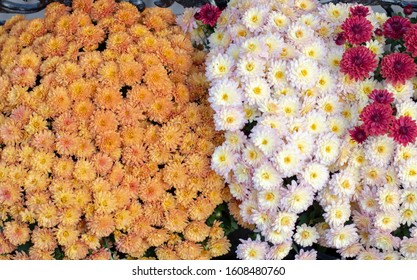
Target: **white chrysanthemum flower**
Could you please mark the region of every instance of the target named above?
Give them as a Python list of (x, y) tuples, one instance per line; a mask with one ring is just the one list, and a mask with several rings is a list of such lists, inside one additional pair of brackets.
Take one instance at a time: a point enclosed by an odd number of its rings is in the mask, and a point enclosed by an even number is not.
[(385, 171), (383, 168), (376, 166), (370, 165), (366, 165), (360, 170), (361, 174), (361, 177), (364, 183), (368, 185), (375, 186), (380, 186), (384, 185), (386, 181), (385, 175)]
[(385, 231), (391, 231), (389, 232), (396, 230), (400, 225), (400, 215), (398, 211), (396, 210), (397, 211), (384, 212), (380, 212), (376, 214), (375, 219), (375, 226), (379, 229)]
[(333, 48), (335, 49), (330, 49), (329, 53), (326, 55), (327, 59), (327, 66), (328, 64), (331, 70), (339, 71), (340, 63), (342, 59), (343, 53), (343, 49), (339, 48)]
[(270, 190), (278, 188), (281, 184), (282, 183), (282, 179), (278, 171), (269, 163), (263, 163), (262, 165), (255, 169), (253, 176), (253, 180), (255, 189), (260, 190)]
[(290, 20), (287, 16), (282, 13), (276, 11), (272, 11), (269, 15), (267, 27), (269, 29), (275, 30), (279, 32), (280, 31), (285, 31), (288, 26), (290, 22)]
[[(329, 71), (325, 70), (321, 70), (319, 73), (318, 78), (316, 85), (316, 87), (322, 95), (323, 94), (329, 94), (333, 93), (336, 87), (336, 81), (334, 77)], [(333, 96), (335, 95), (328, 95), (333, 98), (336, 103), (339, 103), (338, 99)]]
[(387, 212), (391, 211), (395, 211), (399, 208), (400, 202), (400, 193), (398, 188), (394, 187), (387, 187), (383, 186), (385, 187), (378, 188), (377, 194), (377, 198), (379, 205), (383, 211)]
[(198, 8), (186, 8), (181, 15), (177, 17), (176, 22), (181, 28), (185, 33), (190, 33), (192, 30), (197, 28), (197, 23), (194, 17), (198, 10)]
[(310, 59), (303, 57), (294, 60), (290, 62), (289, 66), (289, 70), (288, 77), (290, 82), (294, 87), (299, 89), (304, 90), (311, 88), (317, 83), (319, 70), (318, 66), (316, 62)]
[(224, 143), (229, 146), (230, 149), (234, 152), (240, 152), (243, 148), (244, 147), (246, 142), (247, 142), (247, 138), (245, 134), (241, 131), (240, 130), (236, 131), (227, 131), (225, 134), (225, 141)]
[(317, 149), (316, 156), (320, 163), (327, 165), (330, 165), (334, 163), (339, 155), (339, 154), (341, 143), (340, 139), (332, 134), (325, 134), (319, 140), (317, 144)]
[(315, 140), (311, 134), (304, 132), (296, 132), (291, 135), (291, 136), (290, 140), (288, 142), (295, 146), (296, 146), (300, 153), (303, 157), (308, 158), (310, 157), (315, 147)]
[(260, 37), (252, 37), (247, 39), (243, 42), (241, 46), (241, 50), (243, 53), (255, 56), (263, 57), (267, 55), (268, 54), (268, 50), (264, 42), (260, 41)]
[(400, 244), (401, 239), (392, 235), (391, 233), (377, 230), (372, 232), (370, 237), (370, 241), (372, 245), (373, 246), (384, 251), (393, 251), (394, 249), (398, 249)]
[(302, 224), (301, 226), (297, 226), (296, 231), (296, 232), (293, 237), (294, 237), (294, 241), (298, 244), (303, 247), (312, 246), (317, 240), (319, 236), (318, 232), (317, 231), (314, 227), (307, 226), (306, 224)]
[(276, 115), (279, 113), (279, 101), (276, 99), (271, 97), (259, 103), (259, 109), (263, 116)]
[(358, 201), (363, 211), (369, 214), (374, 214), (378, 209), (378, 204), (376, 192), (375, 188), (372, 188), (366, 187), (362, 190), (359, 201)]
[(292, 231), (285, 231), (275, 230), (271, 228), (268, 228), (262, 232), (265, 237), (266, 241), (270, 242), (273, 244), (279, 244), (284, 242), (285, 241), (290, 240), (292, 235)]
[(400, 251), (403, 256), (407, 258), (413, 258), (413, 259), (417, 258), (417, 238), (410, 238), (404, 237), (400, 245)]
[(337, 116), (333, 116), (328, 118), (328, 125), (329, 131), (333, 133), (339, 137), (341, 137), (346, 134), (348, 126), (348, 123), (342, 116), (338, 115)]
[(222, 79), (215, 83), (209, 90), (209, 96), (208, 101), (214, 106), (242, 106), (242, 93), (237, 82), (230, 80), (226, 79)]
[(296, 49), (293, 45), (288, 43), (284, 43), (281, 47), (281, 51), (279, 55), (279, 58), (283, 60), (289, 60), (297, 56), (298, 55), (298, 51)]
[(303, 24), (297, 23), (293, 23), (295, 24), (291, 24), (287, 32), (287, 35), (290, 40), (292, 40), (293, 43), (297, 45), (305, 45), (306, 43), (311, 41), (314, 36), (314, 30), (310, 27)]
[(238, 156), (230, 150), (227, 146), (223, 145), (215, 148), (213, 155), (212, 154), (211, 168), (219, 174), (223, 176), (225, 176), (234, 166), (237, 160)]
[(257, 104), (258, 105), (262, 102), (267, 100), (270, 96), (270, 88), (268, 84), (265, 79), (259, 78), (254, 78), (256, 79), (252, 79), (246, 84), (245, 89), (245, 96), (247, 99), (248, 104), (253, 105)]
[(349, 165), (355, 168), (359, 168), (367, 164), (367, 161), (364, 149), (362, 147), (356, 146), (358, 147), (354, 147), (354, 148), (351, 152), (350, 156)]
[(296, 7), (301, 10), (308, 12), (311, 11), (317, 7), (317, 1), (313, 0), (295, 0), (294, 3), (295, 7)]
[(241, 244), (238, 245), (236, 252), (238, 258), (244, 260), (262, 260), (266, 259), (266, 255), (269, 249), (269, 245), (265, 242), (261, 242), (259, 239), (255, 240), (242, 240), (241, 238)]
[(299, 98), (298, 98), (294, 96), (283, 96), (278, 100), (279, 106), (279, 114), (287, 118), (295, 117), (299, 115), (299, 109), (300, 107)]
[(255, 195), (257, 194), (255, 192), (251, 192), (253, 193), (250, 193), (248, 198), (244, 200), (243, 200), (241, 204), (239, 204), (240, 214), (242, 218), (243, 221), (248, 223), (252, 223), (251, 216), (254, 212), (254, 210), (258, 209), (258, 207)]
[(379, 58), (381, 58), (384, 51), (384, 45), (377, 40), (371, 40), (367, 42), (366, 43), (366, 47)]
[(371, 137), (365, 144), (365, 152), (367, 159), (371, 164), (383, 167), (387, 166), (390, 163), (394, 153), (394, 149), (395, 145), (394, 140), (386, 135), (381, 135), (383, 136)]
[(408, 79), (404, 84), (398, 83), (394, 85), (390, 83), (386, 84), (386, 89), (394, 95), (394, 103), (399, 103), (408, 101), (413, 97), (414, 89), (412, 82), (411, 83)]
[(356, 187), (359, 181), (359, 179), (354, 169), (352, 168), (347, 168), (334, 175), (329, 183), (330, 187), (336, 195), (340, 196), (341, 197), (351, 198), (355, 192)]
[(307, 132), (308, 132), (314, 135), (322, 133), (326, 131), (327, 129), (326, 120), (326, 116), (322, 113), (316, 112), (312, 111), (314, 112), (309, 113), (305, 116), (306, 120), (305, 124)]
[(242, 76), (242, 78), (252, 78), (262, 76), (264, 72), (265, 66), (265, 65), (264, 61), (256, 57), (250, 56), (245, 56), (240, 58), (238, 63), (237, 64), (237, 71), (238, 75)]
[(327, 20), (335, 24), (336, 25), (340, 25), (348, 18), (349, 14), (348, 6), (347, 5), (338, 3), (338, 4), (329, 3), (328, 5), (324, 5), (319, 8), (320, 12), (326, 19)]
[(258, 32), (263, 25), (267, 18), (267, 14), (268, 10), (266, 7), (261, 7), (257, 6), (259, 7), (253, 7), (247, 10), (243, 15), (242, 20), (246, 27), (252, 32)]
[(315, 190), (317, 191), (322, 189), (328, 181), (329, 179), (329, 173), (328, 169), (324, 165), (314, 162), (312, 162), (307, 165), (302, 175), (305, 182)]
[(374, 248), (365, 248), (367, 249), (363, 249), (358, 255), (356, 259), (359, 260), (381, 260), (383, 255), (378, 249)]
[(345, 202), (346, 198), (345, 197), (341, 197), (335, 194), (328, 184), (319, 192), (318, 193), (317, 199), (321, 206), (324, 208), (328, 205), (333, 204), (340, 202)]
[(316, 61), (321, 61), (324, 57), (326, 53), (326, 48), (323, 43), (322, 41), (316, 40), (315, 42), (308, 44), (303, 47), (302, 52), (305, 56)]
[(288, 130), (287, 125), (287, 121), (285, 118), (275, 115), (267, 115), (265, 116), (261, 116), (263, 117), (258, 120), (258, 125), (266, 126), (272, 128), (277, 134), (280, 137), (286, 134)]
[(241, 107), (221, 107), (215, 112), (214, 116), (214, 119), (216, 130), (224, 130), (233, 131), (237, 130), (242, 129), (246, 122), (244, 115), (244, 113)]
[(383, 252), (381, 258), (381, 259), (386, 260), (400, 260), (401, 256), (397, 251), (386, 251), (388, 252)]
[(233, 169), (233, 173), (234, 177), (237, 182), (242, 184), (247, 183), (250, 181), (251, 177), (251, 169), (247, 166), (246, 165), (241, 163), (237, 163), (234, 167)]
[(216, 79), (226, 78), (227, 77), (232, 73), (232, 69), (234, 66), (233, 58), (226, 54), (222, 54), (220, 53), (214, 57), (209, 61), (208, 60), (206, 76), (209, 81)]
[(291, 232), (294, 228), (295, 227), (295, 223), (298, 217), (295, 213), (289, 212), (279, 211), (277, 214), (276, 218), (271, 227), (275, 230), (287, 232)]
[(349, 124), (356, 123), (359, 117), (358, 108), (357, 106), (353, 104), (352, 106), (351, 106), (347, 104), (342, 105), (341, 114), (343, 117)]
[(378, 88), (378, 81), (373, 78), (369, 78), (368, 79), (364, 79), (364, 80), (359, 82), (356, 87), (356, 92), (355, 90), (356, 97), (359, 101), (366, 102), (366, 104), (369, 100), (369, 97), (368, 97), (372, 92), (373, 90)]
[(372, 17), (377, 21), (375, 22), (379, 22), (377, 23), (382, 26), (388, 18), (388, 15), (385, 13), (373, 12), (375, 13), (370, 13), (372, 14), (367, 17)]
[(292, 176), (298, 172), (302, 164), (302, 157), (297, 148), (292, 145), (285, 145), (281, 151), (275, 154), (274, 158), (273, 156), (273, 161), (281, 172), (282, 172), (283, 176), (288, 177)]
[(409, 144), (405, 146), (401, 145), (397, 145), (397, 148), (395, 153), (394, 158), (395, 163), (399, 164), (403, 164), (407, 162), (416, 158), (417, 158), (417, 146)]
[(317, 103), (318, 103), (318, 107), (320, 111), (327, 115), (333, 115), (338, 114), (341, 110), (341, 103), (332, 95), (325, 95), (325, 96), (319, 99)]
[(325, 207), (324, 212), (325, 210), (324, 217), (326, 222), (332, 227), (336, 227), (344, 225), (345, 222), (349, 220), (351, 212), (350, 206), (348, 203), (338, 202), (337, 203), (331, 204)]
[(238, 60), (240, 53), (240, 46), (239, 46), (235, 44), (230, 44), (226, 51), (226, 54), (233, 58), (235, 61)]
[(355, 225), (351, 224), (351, 225), (342, 226), (340, 227), (332, 228), (327, 232), (326, 237), (326, 238), (328, 245), (337, 249), (345, 248), (355, 243), (358, 239), (357, 228), (356, 230)]
[(262, 231), (269, 227), (269, 226), (271, 223), (271, 219), (274, 219), (271, 217), (271, 213), (264, 211), (262, 211), (258, 209), (254, 209), (254, 210), (251, 216), (251, 223), (255, 224), (257, 228), (258, 229)]
[(405, 225), (410, 226), (416, 222), (417, 220), (417, 210), (413, 209), (405, 208), (406, 207), (401, 207), (400, 210), (400, 215), (401, 215), (400, 219), (400, 223)]
[(249, 193), (249, 189), (247, 185), (236, 182), (232, 182), (228, 184), (230, 192), (232, 195), (232, 196), (238, 200), (242, 201), (246, 199)]
[(353, 244), (344, 248), (337, 250), (337, 254), (338, 253), (341, 255), (343, 259), (349, 258), (353, 258), (355, 257), (364, 249), (362, 244), (358, 242), (357, 243), (353, 243)]
[(275, 189), (266, 190), (262, 190), (258, 192), (258, 205), (262, 208), (260, 209), (269, 210), (276, 210), (279, 204), (280, 199), (281, 197), (280, 193), (279, 188), (273, 188)]
[(211, 34), (208, 38), (209, 42), (209, 45), (211, 49), (216, 49), (214, 48), (220, 47), (227, 48), (230, 43), (231, 39), (230, 34), (226, 32), (223, 32), (218, 29), (216, 31)]
[(286, 257), (292, 248), (292, 242), (290, 241), (286, 241), (282, 243), (275, 245), (272, 247), (270, 249), (267, 254), (267, 259), (270, 260), (281, 260)]
[(252, 131), (250, 137), (255, 146), (259, 148), (265, 155), (270, 156), (277, 151), (278, 148), (280, 147), (281, 141), (278, 136), (275, 130), (269, 127), (260, 125), (257, 125)]
[(386, 181), (385, 185), (389, 187), (399, 187), (400, 183), (398, 178), (396, 169), (392, 166), (390, 166), (386, 171), (385, 177)]
[(408, 208), (413, 210), (417, 210), (417, 188), (407, 188), (409, 189), (404, 189), (401, 195), (401, 203), (403, 207)]
[(293, 212), (297, 214), (301, 212), (306, 210), (312, 203), (314, 198), (313, 190), (305, 186), (300, 186), (292, 180), (292, 184), (285, 193), (281, 201), (281, 209), (284, 209), (290, 212)]
[(251, 122), (255, 120), (260, 114), (259, 110), (255, 106), (244, 103), (243, 105), (243, 109), (245, 114), (245, 119), (249, 122)]
[(412, 101), (413, 100), (410, 100), (396, 104), (397, 112), (397, 117), (403, 116), (407, 116), (413, 118), (411, 119), (417, 120), (417, 103)]
[(320, 21), (319, 17), (314, 14), (312, 14), (308, 13), (308, 14), (301, 15), (301, 16), (298, 21), (311, 28), (315, 30), (319, 25)]
[(241, 24), (238, 23), (231, 26), (229, 26), (230, 33), (232, 38), (234, 39), (235, 43), (238, 43), (244, 41), (248, 38), (251, 33), (247, 27), (245, 25)]
[(268, 70), (268, 80), (270, 84), (278, 88), (280, 88), (285, 85), (287, 84), (286, 71), (287, 71), (286, 66), (286, 62), (281, 60), (276, 61), (276, 60), (269, 65)]
[(260, 163), (264, 162), (265, 158), (265, 157), (261, 150), (254, 145), (253, 144), (249, 144), (248, 146), (247, 144), (242, 153), (243, 159), (245, 162), (251, 166), (255, 167), (259, 166)]
[(261, 37), (264, 39), (262, 39), (267, 47), (269, 55), (271, 56), (275, 56), (280, 54), (282, 49), (281, 48), (284, 43), (283, 39), (276, 35), (271, 33), (269, 33)]
[(298, 254), (295, 255), (294, 259), (297, 260), (317, 260), (317, 251), (313, 249), (304, 251), (305, 250), (301, 249)]
[(408, 161), (402, 165), (400, 166), (398, 175), (404, 188), (417, 188), (417, 158)]

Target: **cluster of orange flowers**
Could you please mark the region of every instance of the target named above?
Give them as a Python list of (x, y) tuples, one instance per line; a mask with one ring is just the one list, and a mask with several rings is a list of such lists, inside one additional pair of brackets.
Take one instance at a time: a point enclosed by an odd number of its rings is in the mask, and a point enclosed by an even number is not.
[[(0, 257), (6, 259), (54, 259), (60, 251), (67, 259), (94, 259), (155, 257), (159, 259), (207, 259), (228, 253), (230, 246), (219, 221), (209, 226), (205, 222), (217, 206), (231, 198), (222, 179), (210, 169), (210, 155), (223, 140), (223, 136), (215, 132), (210, 106), (206, 100), (207, 83), (204, 76), (205, 53), (194, 50), (190, 41), (175, 24), (175, 17), (169, 9), (151, 8), (141, 13), (132, 4), (111, 0), (74, 0), (72, 8), (56, 3), (48, 5), (43, 19), (26, 20), (23, 16), (15, 16), (0, 29)], [(21, 249), (29, 245), (28, 252)]]

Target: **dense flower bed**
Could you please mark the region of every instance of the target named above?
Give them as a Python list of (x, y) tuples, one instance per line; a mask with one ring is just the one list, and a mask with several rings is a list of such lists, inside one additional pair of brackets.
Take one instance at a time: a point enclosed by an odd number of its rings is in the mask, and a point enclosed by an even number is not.
[(112, 0), (74, 0), (72, 8), (56, 3), (47, 6), (44, 19), (27, 20), (22, 16), (15, 16), (0, 29), (0, 256), (5, 259), (51, 259), (55, 258), (78, 259), (142, 258), (151, 257), (162, 259), (207, 259), (227, 253), (230, 246), (219, 221), (205, 222), (216, 206), (230, 199), (222, 178), (210, 169), (210, 156), (223, 139), (222, 134), (215, 132), (211, 108), (206, 100), (207, 84), (204, 75), (205, 52), (195, 51), (190, 41), (175, 23), (175, 17), (170, 10), (157, 8), (147, 9), (141, 14), (133, 5), (125, 2), (117, 3)]

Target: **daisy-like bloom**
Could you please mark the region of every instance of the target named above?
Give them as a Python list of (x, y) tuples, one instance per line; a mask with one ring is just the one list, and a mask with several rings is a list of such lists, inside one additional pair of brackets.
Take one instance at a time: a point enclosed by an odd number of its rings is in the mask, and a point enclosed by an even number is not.
[(314, 111), (306, 115), (306, 121), (305, 125), (308, 132), (314, 135), (317, 135), (322, 133), (326, 131), (327, 127), (326, 126), (326, 117), (323, 113)]
[(404, 84), (408, 80), (415, 76), (417, 72), (417, 66), (414, 62), (413, 58), (408, 55), (409, 54), (403, 53), (392, 53), (383, 57), (381, 64), (381, 74), (388, 83), (394, 84)]
[(376, 230), (376, 231), (371, 232), (370, 241), (375, 247), (384, 251), (393, 251), (393, 249), (398, 249), (401, 239), (392, 235), (389, 233)]
[(294, 235), (294, 241), (298, 244), (303, 247), (305, 247), (313, 245), (317, 240), (319, 236), (317, 230), (313, 227), (308, 226), (305, 224), (300, 225), (302, 226), (297, 226), (296, 231)]
[(307, 165), (304, 171), (303, 176), (304, 181), (309, 185), (313, 187), (314, 190), (321, 190), (329, 180), (329, 173), (328, 169), (324, 165), (317, 163), (314, 162)]
[(382, 90), (374, 89), (369, 96), (369, 100), (370, 99), (377, 103), (384, 104), (390, 104), (394, 101), (394, 97), (392, 93), (387, 91), (388, 90)]
[(350, 44), (357, 45), (361, 44), (368, 41), (372, 38), (372, 31), (373, 27), (370, 21), (364, 17), (360, 15), (352, 15), (347, 19), (345, 20), (341, 27), (344, 32), (345, 37)]
[(403, 187), (408, 188), (415, 188), (417, 185), (417, 159), (408, 160), (405, 164), (401, 165), (399, 169), (398, 176), (400, 179), (403, 186)]
[(400, 103), (396, 106), (397, 111), (397, 115), (398, 117), (403, 116), (408, 116), (415, 120), (417, 119), (417, 104), (409, 99), (408, 100)]
[(279, 211), (272, 225), (273, 230), (281, 231), (286, 232), (290, 232), (294, 229), (295, 225), (295, 223), (298, 217), (295, 213), (289, 212)]
[(309, 250), (307, 250), (301, 249), (299, 253), (295, 255), (295, 260), (316, 260), (317, 258), (317, 251), (313, 249)]
[(365, 248), (367, 249), (363, 249), (357, 256), (356, 259), (359, 260), (381, 260), (383, 255), (378, 249), (374, 248)]
[(260, 209), (269, 210), (273, 210), (277, 209), (281, 195), (278, 187), (274, 189), (268, 190), (262, 190), (257, 193), (258, 201), (258, 205), (262, 208)]
[(404, 35), (403, 40), (404, 38), (404, 43), (408, 52), (410, 52), (413, 57), (417, 57), (417, 26), (415, 25), (411, 25), (411, 27), (407, 29), (407, 30)]
[(261, 260), (266, 259), (266, 255), (268, 251), (269, 247), (267, 243), (259, 240), (258, 236), (256, 240), (240, 240), (241, 242), (238, 246), (236, 252), (238, 258), (244, 260)]
[(341, 24), (348, 18), (349, 14), (349, 10), (347, 6), (343, 4), (338, 3), (338, 4), (329, 3), (328, 5), (325, 5), (319, 8), (320, 9), (320, 13), (323, 14), (326, 19), (335, 24)]
[(232, 70), (232, 67), (234, 67), (233, 59), (231, 56), (224, 54), (218, 54), (218, 55), (212, 58), (207, 64), (207, 77), (210, 81), (211, 80), (222, 78), (229, 76)]
[(292, 248), (292, 242), (290, 241), (284, 241), (286, 242), (272, 246), (267, 253), (267, 259), (270, 260), (281, 260), (285, 258), (288, 254)]
[(264, 23), (267, 18), (267, 11), (264, 7), (260, 6), (262, 7), (257, 7), (249, 8), (243, 15), (242, 19), (244, 24), (251, 32), (255, 32), (259, 30), (259, 29)]
[(389, 212), (390, 211), (395, 211), (399, 208), (400, 202), (400, 193), (398, 188), (392, 187), (382, 187), (384, 188), (379, 188), (377, 194), (377, 198), (379, 205), (383, 211)]
[(310, 41), (312, 39), (314, 32), (314, 30), (308, 26), (305, 25), (300, 23), (295, 23), (291, 25), (290, 26), (288, 30), (288, 38), (297, 45), (303, 45)]
[(331, 204), (325, 207), (324, 211), (325, 209), (324, 217), (327, 223), (332, 227), (336, 227), (344, 225), (344, 224), (350, 217), (351, 211), (350, 206), (348, 203), (340, 202), (336, 202), (338, 203)]
[(292, 176), (298, 172), (302, 164), (302, 157), (300, 153), (296, 147), (290, 144), (288, 144), (284, 146), (282, 150), (277, 153), (273, 156), (273, 161), (280, 172), (281, 171), (283, 174), (283, 176), (288, 177)]
[(402, 193), (401, 194), (401, 202), (403, 207), (414, 210), (417, 210), (417, 189), (415, 188), (407, 188), (409, 189), (404, 189)]
[(417, 256), (417, 238), (412, 238), (404, 237), (400, 245), (400, 251), (403, 256), (407, 258), (414, 258), (414, 260)]
[(5, 222), (4, 225), (3, 232), (5, 237), (8, 239), (10, 243), (16, 246), (21, 245), (25, 243), (30, 240), (30, 230), (27, 224), (25, 224), (15, 221)]
[(258, 105), (262, 102), (267, 100), (270, 96), (271, 92), (270, 93), (270, 88), (266, 80), (261, 78), (254, 78), (256, 79), (252, 79), (246, 84), (245, 89), (245, 93), (244, 93), (249, 105), (253, 105), (257, 104)]
[(259, 190), (272, 190), (277, 188), (281, 185), (282, 181), (281, 177), (277, 170), (269, 163), (265, 163), (255, 169), (253, 176), (254, 187)]
[(377, 62), (376, 55), (371, 51), (367, 48), (363, 46), (358, 46), (349, 49), (344, 52), (342, 59), (340, 63), (340, 71), (343, 73), (348, 75), (351, 79), (357, 80), (362, 80), (369, 77), (372, 72), (376, 69), (378, 63)]
[(264, 65), (263, 61), (255, 57), (250, 56), (246, 56), (241, 58), (237, 64), (237, 71), (242, 77), (243, 78), (251, 78), (261, 76), (264, 72), (265, 65)]
[(372, 103), (364, 108), (360, 115), (361, 120), (364, 122), (364, 128), (367, 134), (375, 136), (385, 134), (388, 130), (393, 120), (392, 112), (392, 108), (387, 104)]
[(365, 149), (366, 157), (371, 164), (381, 166), (387, 166), (391, 160), (393, 156), (394, 152), (394, 141), (386, 135), (370, 138), (365, 145)]
[(375, 226), (381, 230), (386, 231), (393, 231), (397, 229), (400, 225), (400, 216), (398, 212), (399, 211), (391, 211), (389, 212), (380, 212), (376, 214), (375, 219)]
[(284, 14), (277, 11), (273, 11), (269, 13), (268, 24), (271, 28), (276, 30), (279, 31), (284, 31), (290, 23), (290, 19), (285, 15)]
[(302, 57), (292, 61), (289, 66), (289, 78), (291, 83), (294, 87), (299, 89), (304, 90), (311, 88), (317, 83), (318, 77), (318, 67), (317, 63), (312, 60)]
[(414, 144), (415, 141), (417, 137), (417, 126), (416, 121), (411, 118), (407, 116), (400, 116), (399, 118), (394, 120), (390, 129), (390, 134), (396, 142), (404, 146), (408, 145), (409, 143)]
[(363, 125), (361, 126), (357, 126), (350, 130), (349, 129), (349, 134), (352, 139), (356, 142), (360, 144), (365, 142), (367, 140), (368, 136)]
[(212, 156), (212, 159), (211, 166), (218, 174), (222, 174), (226, 175), (233, 167), (237, 159), (237, 155), (232, 152), (227, 146), (220, 146), (215, 149), (215, 150)]
[(199, 11), (196, 15), (197, 19), (202, 21), (204, 24), (208, 24), (213, 28), (221, 14), (221, 10), (216, 6), (215, 6), (208, 3), (201, 7)]
[(410, 226), (417, 221), (417, 211), (415, 210), (409, 209), (402, 207), (400, 209), (401, 216), (400, 221), (401, 224), (406, 224), (404, 225)]
[(411, 26), (411, 23), (409, 19), (404, 17), (395, 15), (395, 16), (390, 17), (383, 25), (383, 33), (385, 37), (396, 40), (402, 38), (407, 31)]
[(355, 225), (351, 224), (351, 225), (342, 226), (334, 228), (332, 228), (327, 232), (326, 237), (327, 243), (331, 246), (337, 249), (340, 249), (345, 248), (353, 244), (357, 241), (359, 237)]
[(244, 117), (244, 113), (241, 107), (222, 107), (221, 109), (216, 112), (214, 116), (214, 120), (216, 127), (217, 130), (226, 130), (235, 131), (241, 129), (245, 125), (246, 121)]
[(254, 145), (262, 151), (265, 155), (270, 156), (275, 152), (278, 150), (280, 142), (277, 134), (275, 130), (271, 128), (260, 125), (257, 125), (252, 131), (250, 137)]
[(341, 143), (340, 139), (336, 137), (332, 134), (326, 134), (321, 138), (317, 144), (318, 146), (316, 154), (317, 159), (323, 164), (329, 165), (335, 162), (339, 154)]
[(298, 185), (294, 180), (285, 192), (281, 201), (281, 209), (284, 209), (290, 212), (299, 213), (306, 210), (313, 202), (314, 194), (311, 189), (307, 187), (302, 185)]
[(209, 91), (210, 96), (208, 100), (214, 105), (219, 106), (240, 106), (242, 103), (242, 94), (239, 88), (237, 83), (231, 80), (224, 80), (218, 83), (217, 83), (210, 88)]

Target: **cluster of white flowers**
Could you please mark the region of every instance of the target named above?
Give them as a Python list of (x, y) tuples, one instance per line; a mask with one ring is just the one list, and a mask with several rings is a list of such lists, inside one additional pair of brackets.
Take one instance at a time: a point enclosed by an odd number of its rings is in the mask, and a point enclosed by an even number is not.
[[(342, 250), (359, 240), (356, 226), (344, 224), (351, 216), (350, 200), (356, 193), (359, 177), (353, 168), (341, 169), (341, 154), (349, 139), (346, 132), (358, 119), (357, 107), (347, 104), (339, 95), (343, 77), (339, 72), (338, 66), (344, 49), (334, 43), (335, 31), (348, 15), (348, 5), (342, 4), (319, 7), (317, 2), (312, 0), (277, 1), (265, 0), (255, 2), (248, 0), (231, 1), (224, 11), (215, 31), (210, 37), (210, 52), (207, 59), (207, 77), (211, 84), (209, 101), (215, 112), (216, 129), (226, 131), (226, 140), (222, 146), (216, 148), (212, 158), (212, 168), (229, 182), (231, 194), (240, 202), (240, 214), (244, 222), (256, 225), (256, 230), (263, 238), (244, 241), (236, 251), (240, 259), (281, 259), (287, 256), (294, 242), (300, 247), (307, 247), (317, 243)], [(317, 226), (297, 223), (300, 214), (312, 205), (316, 199), (325, 210), (324, 218), (329, 228), (321, 231)], [(311, 259), (316, 257), (316, 251), (302, 250), (296, 259)], [(341, 170), (333, 176), (328, 174)]]

